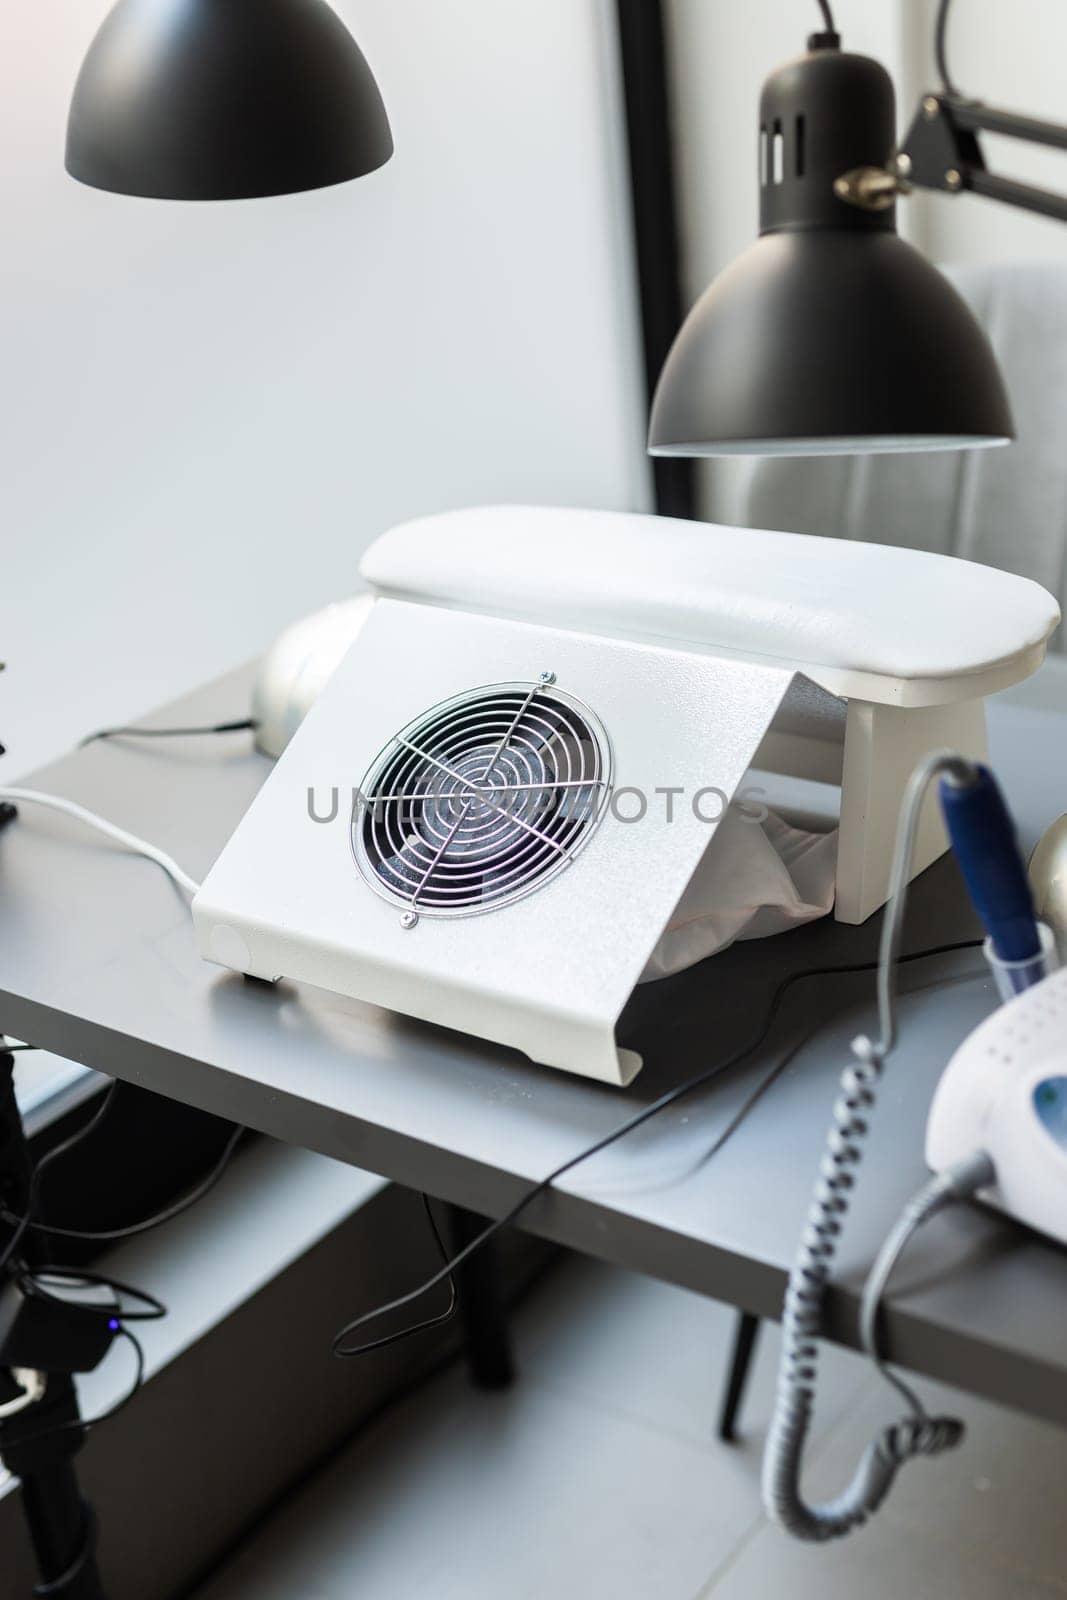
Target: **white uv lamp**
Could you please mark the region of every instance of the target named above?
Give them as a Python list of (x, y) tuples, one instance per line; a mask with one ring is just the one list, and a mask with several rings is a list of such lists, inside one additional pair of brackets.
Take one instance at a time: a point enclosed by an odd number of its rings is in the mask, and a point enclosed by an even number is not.
[[(927, 553), (633, 515), (492, 506), (423, 519), (388, 532), (367, 552), (361, 571), (377, 600), (361, 610), (355, 635), (193, 902), (199, 948), (208, 959), (257, 978), (300, 980), (518, 1048), (536, 1061), (618, 1084), (630, 1081), (641, 1061), (615, 1041), (619, 1016), (746, 774), (754, 767), (818, 779), (841, 787), (836, 916), (858, 923), (884, 902), (900, 795), (919, 756), (946, 743), (977, 757), (985, 752), (983, 696), (1033, 672), (1059, 615), (1054, 599), (1029, 580)], [(934, 807), (920, 831), (916, 872), (946, 847)]]

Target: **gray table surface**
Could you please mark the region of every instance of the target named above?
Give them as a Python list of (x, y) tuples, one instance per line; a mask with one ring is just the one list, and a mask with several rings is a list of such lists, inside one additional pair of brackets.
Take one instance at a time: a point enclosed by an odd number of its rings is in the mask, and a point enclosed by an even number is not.
[[(626, 1092), (539, 1067), (511, 1051), (308, 987), (253, 985), (199, 961), (185, 901), (160, 870), (56, 815), (28, 807), (0, 837), (0, 1029), (116, 1076), (492, 1216), (501, 1214), (538, 1178), (667, 1088), (728, 1052), (754, 1031), (778, 978), (799, 968), (862, 961), (874, 955), (879, 918), (857, 930), (826, 921), (768, 941), (739, 945), (686, 974), (639, 990), (625, 1018), (624, 1040), (643, 1050), (647, 1066)], [(873, 1026), (873, 977), (865, 974), (808, 980), (794, 988), (768, 1044), (743, 1066), (569, 1174), (527, 1211), (523, 1226), (573, 1247), (768, 1316), (777, 1316), (841, 1067), (854, 1032)], [(886, 1330), (900, 1364), (1067, 1424), (1067, 1251), (972, 1207), (937, 1219), (915, 1242), (895, 1281)], [(924, 1176), (921, 1138), (932, 1091), (951, 1051), (996, 1002), (979, 952), (914, 963), (903, 975), (902, 1044), (888, 1071), (828, 1307), (828, 1335), (854, 1344), (857, 1289), (887, 1227)], [(71, 797), (169, 850), (195, 877), (203, 876), (269, 769), (246, 734), (199, 740), (97, 743), (34, 775), (33, 785)], [(1067, 718), (1005, 705), (991, 709), (993, 756), (1029, 842), (1067, 803)], [(976, 934), (952, 861), (944, 858), (914, 885), (906, 945), (914, 949)], [(148, 720), (195, 724), (245, 715), (250, 675), (246, 669), (200, 690)], [(706, 1160), (707, 1148), (768, 1066), (806, 1034), (808, 1042), (719, 1154)]]

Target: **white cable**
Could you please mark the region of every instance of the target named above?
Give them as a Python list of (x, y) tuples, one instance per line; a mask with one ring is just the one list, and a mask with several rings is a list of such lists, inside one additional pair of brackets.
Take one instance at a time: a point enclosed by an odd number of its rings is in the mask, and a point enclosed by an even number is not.
[(0, 789), (0, 800), (15, 803), (39, 804), (70, 816), (134, 852), (156, 862), (190, 898), (198, 892), (200, 884), (185, 872), (170, 856), (154, 845), (124, 830), (73, 801), (43, 792), (13, 787)]

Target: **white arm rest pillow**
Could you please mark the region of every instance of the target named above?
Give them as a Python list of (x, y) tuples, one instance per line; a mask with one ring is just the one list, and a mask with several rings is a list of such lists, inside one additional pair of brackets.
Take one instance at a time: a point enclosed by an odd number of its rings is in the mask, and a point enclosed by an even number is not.
[[(505, 506), (451, 512), (402, 524), (380, 537), (362, 558), (361, 573), (370, 586), (391, 597), (521, 618), (580, 631), (663, 639), (792, 663), (836, 693), (901, 704), (935, 703), (984, 694), (1025, 677), (1040, 664), (1047, 639), (1060, 620), (1059, 606), (1049, 592), (1028, 579), (955, 558), (896, 547), (623, 513)], [(952, 680), (981, 678), (970, 686)]]

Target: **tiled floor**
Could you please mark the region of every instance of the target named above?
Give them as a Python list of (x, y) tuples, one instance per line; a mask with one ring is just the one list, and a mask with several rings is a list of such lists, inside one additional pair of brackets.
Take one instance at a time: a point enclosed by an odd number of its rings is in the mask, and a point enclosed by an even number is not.
[[(1067, 1595), (1067, 1435), (927, 1384), (922, 1392), (968, 1420), (968, 1441), (958, 1455), (906, 1468), (888, 1505), (870, 1527), (831, 1549), (796, 1545), (763, 1521), (758, 1500), (759, 1451), (773, 1391), (778, 1330), (765, 1328), (736, 1447), (723, 1447), (711, 1435), (733, 1323), (732, 1312), (691, 1295), (612, 1269), (574, 1259), (544, 1285), (517, 1318), (521, 1381), (505, 1395), (477, 1395), (455, 1371), (385, 1416), (202, 1590), (196, 1600), (708, 1600), (1009, 1600), (1056, 1600)], [(894, 1399), (858, 1358), (830, 1351), (824, 1363), (819, 1425), (810, 1456), (810, 1488), (816, 1493), (839, 1489), (875, 1426), (895, 1414)]]

